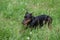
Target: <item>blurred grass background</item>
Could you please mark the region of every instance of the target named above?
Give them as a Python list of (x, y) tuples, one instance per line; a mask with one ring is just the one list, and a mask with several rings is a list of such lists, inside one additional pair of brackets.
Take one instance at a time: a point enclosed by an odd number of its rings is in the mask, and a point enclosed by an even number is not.
[[(0, 0), (0, 40), (60, 40), (60, 0)], [(20, 33), (19, 31), (23, 29), (24, 27), (21, 22), (22, 22), (23, 19), (26, 11), (26, 8), (29, 12), (33, 12), (34, 17), (35, 16), (45, 14), (51, 16), (53, 18), (52, 29), (53, 30), (49, 30), (47, 26), (45, 24), (44, 28), (43, 26), (41, 30), (40, 28), (32, 30), (32, 34), (30, 34), (30, 30), (29, 29), (25, 30), (25, 33)]]

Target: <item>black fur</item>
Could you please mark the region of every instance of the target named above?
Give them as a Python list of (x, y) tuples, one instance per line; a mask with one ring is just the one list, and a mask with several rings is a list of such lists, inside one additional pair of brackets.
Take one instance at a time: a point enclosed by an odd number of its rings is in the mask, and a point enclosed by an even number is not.
[[(31, 27), (36, 28), (39, 24), (41, 28), (44, 24), (48, 24), (48, 28), (49, 27), (51, 23), (52, 25), (52, 18), (50, 16), (46, 15), (40, 15), (35, 17), (30, 13), (26, 12), (25, 16), (24, 17), (23, 24), (25, 25), (26, 24), (28, 27), (33, 28)], [(25, 23), (28, 19), (29, 20), (31, 20), (29, 22)]]

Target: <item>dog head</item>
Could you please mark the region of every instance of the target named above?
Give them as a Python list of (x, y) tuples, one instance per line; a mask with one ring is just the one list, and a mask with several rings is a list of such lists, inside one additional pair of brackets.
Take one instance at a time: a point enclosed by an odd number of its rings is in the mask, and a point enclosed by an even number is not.
[(26, 13), (24, 17), (23, 24), (26, 25), (30, 23), (28, 22), (31, 22), (33, 15), (32, 17), (32, 13), (26, 12)]

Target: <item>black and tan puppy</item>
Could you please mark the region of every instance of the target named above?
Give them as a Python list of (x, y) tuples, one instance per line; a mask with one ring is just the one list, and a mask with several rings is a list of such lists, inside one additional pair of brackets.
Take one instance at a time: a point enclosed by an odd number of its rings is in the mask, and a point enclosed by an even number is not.
[(46, 15), (40, 15), (35, 17), (31, 14), (33, 13), (28, 13), (27, 11), (24, 17), (23, 24), (31, 28), (36, 28), (39, 24), (41, 28), (44, 24), (48, 24), (48, 28), (50, 25), (51, 23), (52, 25), (52, 18), (50, 16)]

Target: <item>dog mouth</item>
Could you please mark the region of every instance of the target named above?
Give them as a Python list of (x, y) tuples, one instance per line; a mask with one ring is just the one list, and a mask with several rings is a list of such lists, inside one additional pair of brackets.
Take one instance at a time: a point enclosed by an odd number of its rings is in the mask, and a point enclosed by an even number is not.
[(24, 20), (24, 25), (26, 25), (32, 20), (30, 19), (28, 20)]

